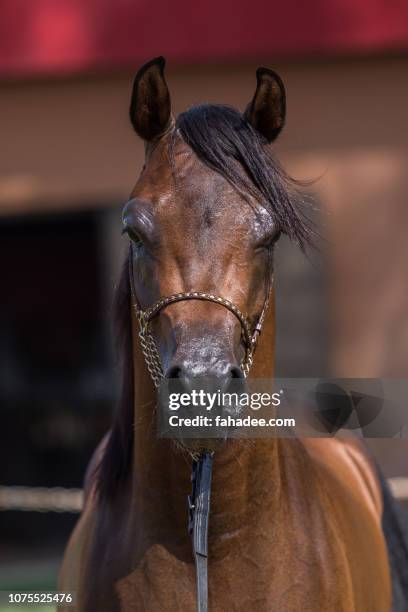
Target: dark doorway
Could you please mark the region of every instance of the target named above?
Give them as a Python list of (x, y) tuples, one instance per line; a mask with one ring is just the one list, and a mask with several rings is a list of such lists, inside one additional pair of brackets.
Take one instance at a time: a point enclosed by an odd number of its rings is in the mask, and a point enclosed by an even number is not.
[[(20, 485), (36, 487), (81, 487), (85, 467), (95, 447), (108, 428), (115, 387), (106, 323), (106, 301), (103, 295), (103, 280), (98, 229), (101, 212), (82, 212), (75, 214), (41, 215), (2, 220), (0, 224), (0, 268), (1, 290), (0, 327), (0, 485)], [(66, 513), (2, 511), (0, 515), (0, 529), (1, 553), (22, 548), (34, 552), (37, 546), (59, 548), (64, 542), (78, 516)]]

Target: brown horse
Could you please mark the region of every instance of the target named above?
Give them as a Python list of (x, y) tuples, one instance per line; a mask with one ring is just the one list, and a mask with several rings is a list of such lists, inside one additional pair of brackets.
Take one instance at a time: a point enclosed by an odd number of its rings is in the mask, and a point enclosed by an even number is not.
[[(146, 162), (123, 213), (124, 230), (134, 245), (125, 264), (117, 296), (117, 322), (123, 362), (123, 389), (112, 429), (95, 454), (86, 476), (84, 510), (68, 544), (61, 573), (60, 590), (77, 592), (77, 609), (83, 611), (193, 612), (196, 605), (195, 571), (190, 539), (186, 530), (186, 496), (190, 488), (190, 452), (210, 447), (212, 442), (198, 439), (182, 452), (171, 440), (156, 437), (156, 392), (141, 349), (136, 316), (132, 307), (131, 282), (139, 304), (146, 308), (162, 297), (180, 292), (207, 291), (225, 297), (244, 311), (253, 326), (264, 305), (268, 262), (280, 232), (286, 233), (303, 247), (311, 235), (294, 195), (294, 185), (273, 158), (270, 149), (285, 121), (285, 92), (280, 78), (270, 70), (258, 69), (255, 96), (243, 115), (231, 108), (213, 105), (196, 106), (173, 120), (169, 93), (164, 77), (164, 60), (160, 57), (144, 66), (136, 76), (131, 103), (131, 122), (145, 142)], [(330, 439), (277, 439), (229, 440), (217, 446), (214, 458), (209, 538), (209, 607), (210, 611), (347, 612), (390, 612), (392, 596), (390, 560), (381, 523), (384, 506), (381, 482), (368, 456), (357, 443)], [(165, 376), (213, 376), (225, 380), (240, 376), (244, 350), (240, 324), (234, 313), (211, 301), (185, 300), (168, 305), (152, 320), (152, 330)], [(274, 310), (270, 303), (250, 376), (261, 378), (273, 378), (274, 348)]]

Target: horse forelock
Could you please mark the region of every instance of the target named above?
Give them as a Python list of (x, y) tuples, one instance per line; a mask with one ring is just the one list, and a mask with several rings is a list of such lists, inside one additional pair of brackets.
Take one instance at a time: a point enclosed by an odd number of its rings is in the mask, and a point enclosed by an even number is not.
[(205, 104), (196, 106), (179, 115), (169, 140), (170, 161), (174, 166), (174, 149), (176, 140), (179, 135), (202, 162), (214, 171), (222, 175), (231, 184), (242, 192), (247, 192), (267, 207), (281, 231), (298, 244), (303, 249), (312, 244), (315, 236), (315, 230), (307, 216), (304, 198), (300, 189), (302, 183), (290, 177), (274, 157), (269, 144), (250, 124), (240, 112), (233, 108), (225, 105)]

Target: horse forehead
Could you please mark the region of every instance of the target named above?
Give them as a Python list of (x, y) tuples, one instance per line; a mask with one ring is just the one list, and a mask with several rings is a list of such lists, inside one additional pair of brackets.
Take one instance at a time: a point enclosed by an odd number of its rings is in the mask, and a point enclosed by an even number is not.
[(233, 230), (241, 225), (248, 225), (250, 212), (230, 185), (215, 172), (209, 171), (201, 174), (191, 174), (191, 176), (177, 182), (173, 190), (169, 191), (158, 199), (154, 214), (155, 218), (159, 221), (161, 226), (170, 225), (174, 228), (174, 224), (199, 229), (204, 232), (219, 231), (223, 229)]
[(158, 218), (168, 218), (173, 213), (177, 213), (185, 218), (199, 218), (204, 215), (206, 221), (215, 217), (220, 220), (222, 214), (234, 211), (235, 215), (243, 215), (242, 205), (244, 199), (221, 174), (210, 168), (200, 160), (194, 152), (180, 137), (176, 137), (174, 144), (169, 146), (168, 138), (159, 143), (146, 161), (145, 169), (137, 186), (137, 191), (148, 201), (154, 202), (154, 215)]

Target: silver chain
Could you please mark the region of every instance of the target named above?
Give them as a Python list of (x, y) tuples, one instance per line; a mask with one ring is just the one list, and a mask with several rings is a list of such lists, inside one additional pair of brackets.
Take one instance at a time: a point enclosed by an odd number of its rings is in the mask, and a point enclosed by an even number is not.
[(156, 344), (152, 335), (151, 332), (149, 323), (144, 320), (144, 312), (137, 310), (136, 303), (134, 306), (139, 324), (139, 330), (138, 334), (140, 341), (142, 352), (144, 356), (146, 365), (155, 387), (158, 388), (162, 379), (164, 378), (164, 374)]
[(145, 310), (138, 309), (136, 303), (133, 304), (139, 324), (139, 336), (141, 347), (149, 373), (156, 388), (159, 387), (164, 374), (158, 350), (151, 331), (150, 324), (151, 319), (157, 315), (161, 309), (175, 302), (193, 299), (211, 301), (224, 306), (234, 314), (239, 320), (241, 324), (246, 348), (245, 356), (241, 364), (241, 368), (245, 377), (247, 377), (253, 363), (253, 352), (255, 345), (257, 336), (260, 332), (260, 328), (259, 324), (256, 326), (254, 334), (251, 335), (250, 325), (247, 317), (241, 312), (237, 306), (228, 300), (219, 296), (213, 294), (197, 292), (186, 292), (176, 294), (159, 300), (152, 306)]

